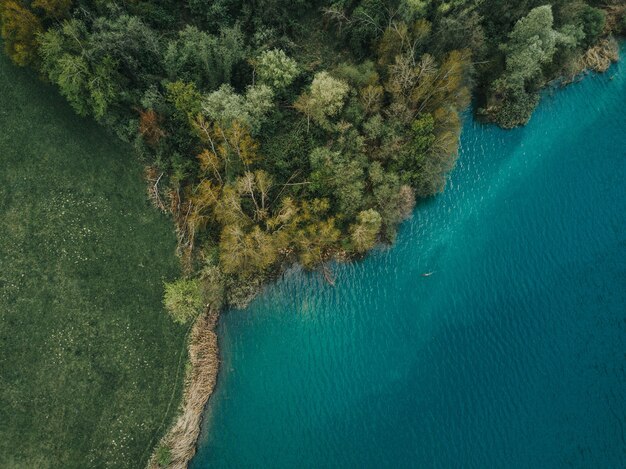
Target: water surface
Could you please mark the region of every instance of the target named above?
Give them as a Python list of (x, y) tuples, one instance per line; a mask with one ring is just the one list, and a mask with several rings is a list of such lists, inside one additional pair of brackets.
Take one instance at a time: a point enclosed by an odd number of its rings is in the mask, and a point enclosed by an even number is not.
[(191, 468), (242, 467), (360, 467), (558, 467), (619, 468), (626, 462), (626, 64), (547, 95), (527, 127), (508, 132), (467, 119), (462, 135), (460, 158), (444, 194), (418, 206), (412, 219), (402, 226), (395, 246), (378, 250), (362, 262), (336, 267), (337, 285), (334, 289), (315, 276), (293, 271), (266, 291), (246, 310), (226, 313), (218, 326), (223, 364), (216, 393), (211, 398), (200, 448)]

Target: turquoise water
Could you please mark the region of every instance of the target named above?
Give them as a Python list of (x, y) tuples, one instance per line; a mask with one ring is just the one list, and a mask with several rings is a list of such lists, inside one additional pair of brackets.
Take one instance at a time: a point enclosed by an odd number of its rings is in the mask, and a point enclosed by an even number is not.
[(626, 465), (626, 63), (608, 72), (546, 95), (528, 127), (507, 132), (468, 120), (463, 130), (460, 157), (444, 194), (421, 204), (400, 232), (394, 247), (377, 250), (363, 262), (337, 266), (337, 287), (329, 287), (318, 276), (292, 271), (265, 292), (247, 310), (228, 312), (218, 326), (223, 364), (216, 392), (211, 400), (199, 450), (191, 468), (242, 467), (308, 468), (423, 467), (558, 467), (615, 468)]

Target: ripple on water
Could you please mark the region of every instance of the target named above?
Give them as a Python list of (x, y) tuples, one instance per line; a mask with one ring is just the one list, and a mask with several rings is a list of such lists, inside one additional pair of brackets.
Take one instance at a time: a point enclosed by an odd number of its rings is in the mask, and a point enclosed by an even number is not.
[[(620, 467), (626, 459), (626, 374), (624, 369), (626, 346), (626, 150), (626, 68), (621, 64), (604, 76), (595, 76), (546, 96), (527, 128), (506, 132), (468, 119), (463, 130), (460, 157), (445, 193), (418, 206), (412, 219), (402, 226), (395, 247), (376, 250), (364, 262), (337, 266), (337, 288), (331, 288), (317, 277), (295, 270), (271, 287), (246, 310), (225, 313), (219, 327), (223, 366), (193, 468), (220, 467)], [(436, 272), (426, 279), (419, 274), (428, 271)]]

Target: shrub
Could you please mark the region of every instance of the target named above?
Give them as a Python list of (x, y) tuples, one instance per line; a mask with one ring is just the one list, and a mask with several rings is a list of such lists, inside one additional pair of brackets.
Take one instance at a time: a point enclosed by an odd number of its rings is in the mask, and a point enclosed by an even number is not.
[(196, 279), (180, 279), (170, 283), (165, 283), (164, 304), (166, 308), (176, 323), (185, 323), (190, 319), (201, 313), (204, 306), (204, 300), (200, 281)]
[(166, 467), (170, 465), (172, 461), (172, 457), (171, 450), (168, 446), (160, 445), (156, 451), (156, 460), (159, 467)]

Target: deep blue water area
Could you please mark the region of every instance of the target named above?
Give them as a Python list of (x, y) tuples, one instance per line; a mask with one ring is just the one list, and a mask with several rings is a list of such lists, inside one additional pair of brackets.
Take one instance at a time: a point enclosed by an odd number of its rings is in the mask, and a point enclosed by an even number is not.
[(591, 75), (571, 86), (546, 93), (528, 126), (510, 132), (476, 123), (468, 115), (462, 134), (459, 160), (444, 193), (417, 206), (412, 218), (401, 227), (395, 246), (377, 249), (362, 262), (333, 266), (337, 277), (334, 289), (316, 275), (294, 270), (264, 292), (247, 310), (224, 313), (219, 326), (222, 365), (217, 388), (209, 404), (199, 450), (191, 468), (376, 468), (381, 467), (626, 468), (626, 64), (622, 63), (603, 75)]

